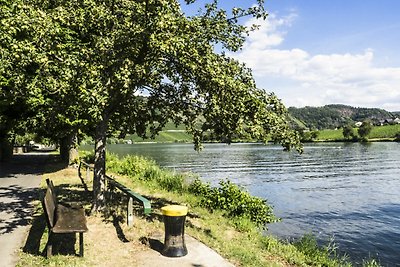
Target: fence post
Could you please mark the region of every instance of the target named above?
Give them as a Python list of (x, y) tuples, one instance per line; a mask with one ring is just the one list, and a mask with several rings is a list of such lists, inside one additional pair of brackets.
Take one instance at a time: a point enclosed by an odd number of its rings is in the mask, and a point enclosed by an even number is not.
[(129, 197), (127, 208), (127, 222), (128, 226), (132, 226), (133, 224), (133, 198), (131, 197)]

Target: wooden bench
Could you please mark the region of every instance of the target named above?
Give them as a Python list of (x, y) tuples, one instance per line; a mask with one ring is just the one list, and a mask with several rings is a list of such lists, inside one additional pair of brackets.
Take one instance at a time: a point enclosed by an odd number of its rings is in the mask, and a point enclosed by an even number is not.
[(84, 209), (80, 205), (62, 203), (62, 204), (58, 203), (57, 198), (55, 191), (54, 186), (51, 180), (47, 179), (47, 186), (46, 193), (44, 197), (42, 202), (47, 221), (47, 225), (49, 230), (48, 236), (48, 240), (46, 245), (47, 251), (47, 257), (52, 256), (52, 248), (54, 239), (53, 234), (64, 234), (79, 233), (79, 256), (83, 257), (84, 252), (83, 243), (83, 233), (88, 231)]

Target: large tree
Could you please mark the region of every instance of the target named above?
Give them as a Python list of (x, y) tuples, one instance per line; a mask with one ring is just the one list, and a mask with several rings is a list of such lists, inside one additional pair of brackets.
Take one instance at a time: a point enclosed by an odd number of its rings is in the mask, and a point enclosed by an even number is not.
[(77, 74), (86, 72), (80, 64), (81, 49), (80, 40), (75, 37), (75, 32), (61, 26), (59, 22), (63, 15), (60, 11), (56, 13), (46, 12), (51, 10), (42, 9), (32, 1), (1, 1), (0, 55), (0, 123), (0, 139), (8, 139), (17, 133), (34, 132), (40, 136), (49, 138), (61, 145), (61, 155), (66, 161), (70, 159), (69, 155), (75, 145), (76, 136), (87, 124), (89, 116), (85, 114), (90, 101), (83, 101), (79, 86), (84, 75)]
[(12, 153), (12, 142), (14, 134), (26, 131), (27, 127), (27, 120), (32, 114), (35, 104), (30, 97), (35, 95), (35, 90), (29, 86), (35, 81), (35, 69), (34, 58), (38, 58), (38, 52), (27, 33), (29, 28), (33, 28), (39, 24), (39, 20), (38, 12), (32, 8), (23, 5), (22, 1), (3, 1), (0, 1), (0, 68), (0, 160), (9, 158)]
[[(42, 36), (43, 40), (37, 44), (49, 61), (46, 68), (40, 70), (41, 92), (45, 100), (46, 113), (57, 105), (75, 110), (71, 119), (79, 126), (85, 126), (84, 131), (93, 135), (95, 142), (95, 172), (93, 186), (94, 197), (93, 210), (100, 210), (104, 203), (105, 157), (106, 136), (109, 132), (134, 133), (144, 137), (148, 134), (155, 136), (168, 121), (186, 125), (187, 132), (193, 134), (195, 149), (200, 149), (204, 134), (212, 133), (219, 140), (229, 143), (234, 136), (249, 137), (266, 142), (272, 140), (283, 145), (285, 149), (300, 148), (298, 136), (287, 125), (287, 110), (276, 96), (257, 88), (250, 69), (243, 64), (227, 56), (226, 51), (239, 51), (249, 30), (240, 23), (241, 17), (250, 16), (265, 19), (267, 15), (261, 0), (247, 9), (235, 8), (228, 12), (220, 8), (216, 0), (207, 5), (195, 16), (185, 16), (177, 0), (51, 0), (26, 0), (43, 13), (56, 32)], [(66, 115), (59, 110), (48, 114)], [(59, 78), (65, 82), (53, 81)], [(187, 5), (195, 1), (187, 0)]]

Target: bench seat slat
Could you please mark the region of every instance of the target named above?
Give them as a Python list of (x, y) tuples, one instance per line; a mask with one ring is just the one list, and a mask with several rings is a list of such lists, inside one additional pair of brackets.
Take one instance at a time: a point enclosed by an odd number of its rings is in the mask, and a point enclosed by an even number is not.
[(59, 204), (57, 207), (57, 218), (56, 223), (53, 228), (53, 233), (75, 233), (84, 232), (88, 231), (84, 209), (82, 208), (75, 208), (67, 207), (63, 205)]

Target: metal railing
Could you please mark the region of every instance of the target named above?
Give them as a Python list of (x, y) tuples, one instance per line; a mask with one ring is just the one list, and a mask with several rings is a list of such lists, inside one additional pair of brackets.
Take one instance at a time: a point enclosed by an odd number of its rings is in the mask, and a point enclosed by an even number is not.
[[(127, 223), (129, 226), (133, 224), (133, 202), (134, 200), (138, 202), (142, 205), (144, 215), (147, 215), (151, 213), (151, 205), (150, 201), (141, 195), (133, 191), (129, 188), (122, 184), (118, 182), (113, 178), (105, 174), (106, 180), (106, 187), (110, 192), (111, 197), (115, 188), (119, 189), (122, 192), (128, 197), (127, 206)], [(78, 170), (79, 174), (82, 180), (81, 171), (83, 165), (86, 169), (86, 181), (90, 180), (90, 170), (94, 170), (94, 166), (91, 165), (81, 160), (79, 166)], [(87, 190), (87, 185), (83, 182), (86, 190)]]

